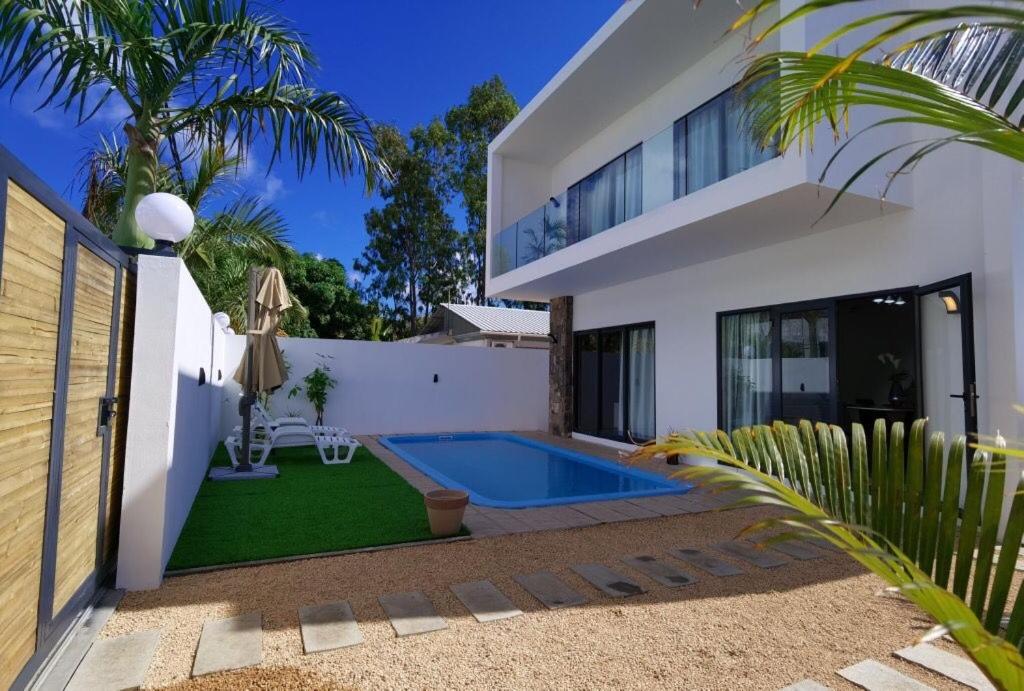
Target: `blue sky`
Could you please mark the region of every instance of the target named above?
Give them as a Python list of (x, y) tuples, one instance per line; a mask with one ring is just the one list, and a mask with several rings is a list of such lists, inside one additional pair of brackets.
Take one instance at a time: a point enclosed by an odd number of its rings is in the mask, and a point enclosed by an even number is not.
[[(471, 86), (496, 74), (502, 76), (522, 107), (621, 4), (620, 0), (293, 0), (272, 5), (306, 34), (321, 63), (317, 86), (349, 95), (373, 120), (395, 124), (404, 131), (443, 112), (465, 99)], [(381, 200), (364, 197), (359, 180), (343, 183), (319, 170), (298, 181), (291, 160), (280, 161), (266, 177), (267, 154), (257, 146), (251, 165), (238, 186), (248, 192), (262, 194), (285, 214), (293, 243), (298, 249), (338, 258), (348, 267), (364, 246), (363, 214)], [(26, 84), (12, 100), (10, 88), (0, 91), (0, 142), (58, 191), (79, 206), (81, 196), (71, 183), (82, 157), (102, 134), (118, 127), (119, 109), (108, 108), (83, 127), (74, 128), (74, 118), (54, 109), (34, 113), (38, 100), (34, 84)], [(454, 208), (458, 228), (463, 228), (461, 213)]]

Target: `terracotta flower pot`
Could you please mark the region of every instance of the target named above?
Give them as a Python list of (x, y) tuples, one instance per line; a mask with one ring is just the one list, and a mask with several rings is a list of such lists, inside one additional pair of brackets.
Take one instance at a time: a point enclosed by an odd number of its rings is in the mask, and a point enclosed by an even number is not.
[(461, 527), (465, 509), (469, 502), (468, 494), (464, 491), (460, 490), (443, 489), (429, 492), (424, 495), (424, 499), (431, 531), (433, 535), (438, 537), (449, 536), (457, 534)]

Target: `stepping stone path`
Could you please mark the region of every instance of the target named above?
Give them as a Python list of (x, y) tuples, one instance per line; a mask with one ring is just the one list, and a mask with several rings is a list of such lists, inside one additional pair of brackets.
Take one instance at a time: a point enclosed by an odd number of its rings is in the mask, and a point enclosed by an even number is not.
[(702, 551), (694, 549), (683, 548), (669, 550), (670, 555), (695, 566), (715, 576), (724, 577), (743, 574), (744, 570), (734, 564)]
[(901, 673), (877, 661), (868, 659), (841, 670), (836, 673), (851, 682), (869, 691), (935, 691), (933, 688)]
[(327, 651), (360, 644), (364, 641), (349, 603), (345, 601), (334, 602), (303, 607), (299, 609), (300, 629), (305, 654)]
[(149, 630), (113, 638), (99, 639), (94, 642), (66, 687), (67, 691), (116, 691), (141, 687), (160, 639), (160, 630)]
[(995, 691), (995, 688), (978, 667), (969, 659), (950, 653), (930, 644), (920, 644), (896, 651), (893, 655), (916, 664), (979, 691)]
[(805, 679), (780, 689), (780, 691), (831, 691), (829, 687), (823, 685), (811, 679)]
[(592, 563), (571, 566), (572, 570), (603, 592), (612, 597), (624, 597), (641, 594), (646, 592), (639, 584), (601, 564)]
[(825, 556), (822, 551), (801, 540), (794, 539), (776, 542), (765, 546), (799, 560), (811, 560), (821, 558)]
[(262, 614), (258, 611), (224, 619), (208, 620), (204, 623), (194, 661), (192, 672), (192, 677), (223, 671), (238, 669), (259, 664), (262, 659)]
[(523, 614), (494, 584), (487, 580), (462, 583), (451, 585), (450, 589), (462, 603), (473, 615), (479, 623), (483, 623), (515, 617)]
[(549, 609), (555, 609), (583, 604), (588, 601), (585, 597), (567, 585), (551, 572), (547, 571), (541, 571), (531, 574), (514, 576), (514, 580)]
[(716, 544), (715, 548), (727, 554), (744, 560), (762, 568), (774, 568), (791, 562), (789, 557), (765, 549), (761, 549), (746, 541), (731, 541)]
[(438, 616), (431, 602), (422, 592), (397, 593), (385, 595), (378, 598), (398, 636), (402, 637), (446, 629), (447, 625), (444, 619)]
[(673, 565), (649, 555), (633, 555), (621, 558), (623, 562), (661, 584), (673, 588), (688, 585), (696, 581), (696, 578), (680, 570)]

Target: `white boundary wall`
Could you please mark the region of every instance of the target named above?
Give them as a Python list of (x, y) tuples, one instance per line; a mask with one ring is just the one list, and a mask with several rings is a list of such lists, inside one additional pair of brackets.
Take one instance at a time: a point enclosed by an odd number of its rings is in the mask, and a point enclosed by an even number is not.
[[(141, 255), (138, 268), (133, 361), (116, 586), (134, 591), (159, 587), (166, 566), (218, 443), (240, 422), (237, 408), (240, 387), (232, 379), (246, 343), (243, 336), (226, 335), (213, 323), (211, 311), (181, 260)], [(345, 427), (357, 434), (545, 429), (547, 422), (548, 398), (548, 351), (309, 339), (281, 339), (282, 347), (291, 366), (291, 379), (273, 396), (271, 406), (276, 415), (294, 413), (312, 420), (314, 412), (302, 394), (289, 400), (288, 391), (323, 360), (327, 362), (339, 384), (330, 394), (325, 423)]]
[[(290, 368), (289, 381), (270, 398), (273, 416), (299, 415), (313, 422), (315, 415), (303, 392), (290, 399), (287, 393), (321, 362), (326, 362), (338, 384), (329, 394), (324, 424), (344, 427), (355, 434), (418, 433), (546, 429), (548, 418), (548, 350), (485, 348), (439, 345), (315, 339), (283, 338), (279, 341)], [(222, 436), (240, 421), (237, 410), (239, 386), (230, 378), (242, 357), (245, 337), (228, 335), (225, 352), (225, 377)]]
[[(175, 258), (144, 256), (139, 257), (131, 390), (116, 587), (137, 590), (159, 587), (166, 564), (184, 524), (219, 438), (223, 381), (217, 381), (224, 349), (224, 334), (213, 324), (211, 312), (183, 263)], [(205, 373), (205, 383), (200, 385), (201, 368)]]

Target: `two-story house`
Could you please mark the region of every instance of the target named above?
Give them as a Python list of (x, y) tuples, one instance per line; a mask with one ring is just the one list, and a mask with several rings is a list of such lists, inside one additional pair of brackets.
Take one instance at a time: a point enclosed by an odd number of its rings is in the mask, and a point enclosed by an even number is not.
[[(698, 10), (682, 0), (628, 0), (489, 146), (487, 291), (490, 296), (551, 303), (551, 431), (609, 443), (647, 439), (674, 429), (702, 429), (806, 418), (842, 424), (929, 417), (935, 430), (1020, 434), (1013, 402), (1020, 401), (1024, 328), (1019, 306), (1024, 289), (1023, 215), (1020, 165), (966, 146), (953, 146), (927, 159), (880, 198), (891, 166), (877, 166), (851, 188), (831, 212), (817, 220), (851, 171), (890, 145), (934, 134), (903, 127), (874, 130), (848, 149), (822, 184), (818, 179), (835, 148), (830, 131), (822, 130), (813, 151), (763, 151), (746, 132), (734, 86), (742, 75), (747, 34), (726, 31), (742, 9), (734, 2), (705, 2)], [(804, 50), (827, 32), (831, 15), (818, 13), (777, 33), (763, 49)], [(881, 117), (879, 113), (854, 113), (852, 132)]]

